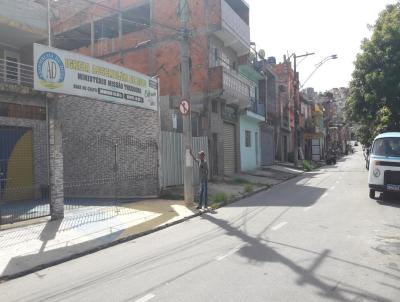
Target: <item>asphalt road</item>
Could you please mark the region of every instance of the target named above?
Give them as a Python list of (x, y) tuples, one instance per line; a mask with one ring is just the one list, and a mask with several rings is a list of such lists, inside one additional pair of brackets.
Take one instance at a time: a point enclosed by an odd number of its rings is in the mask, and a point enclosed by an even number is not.
[(307, 301), (400, 301), (400, 201), (379, 202), (368, 198), (367, 177), (362, 152), (358, 151), (333, 167), (325, 168), (320, 171), (306, 174), (224, 208), (213, 214), (207, 214), (167, 229), (24, 277), (0, 284), (0, 301), (138, 301), (142, 302), (151, 301)]

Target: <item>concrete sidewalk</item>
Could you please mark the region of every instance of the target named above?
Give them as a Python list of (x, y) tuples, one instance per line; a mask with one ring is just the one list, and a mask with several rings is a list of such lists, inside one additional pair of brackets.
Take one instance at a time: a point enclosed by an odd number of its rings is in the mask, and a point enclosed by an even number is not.
[[(185, 220), (201, 214), (193, 207), (187, 208), (182, 200), (149, 199), (143, 201), (110, 203), (94, 202), (74, 207), (66, 207), (65, 218), (59, 221), (42, 220), (33, 224), (30, 220), (24, 225), (3, 227), (0, 231), (0, 281), (16, 277), (90, 253), (112, 245), (117, 244)], [(223, 182), (210, 183), (209, 190), (209, 204), (218, 207), (268, 188), (298, 175), (303, 172), (288, 168), (277, 166), (269, 166), (269, 167), (249, 172), (237, 174)], [(224, 197), (220, 200), (213, 200), (221, 193)]]
[(0, 278), (4, 279), (35, 270), (53, 263), (57, 263), (84, 254), (125, 239), (133, 238), (137, 234), (162, 227), (195, 215), (195, 211), (185, 206), (183, 201), (167, 200), (145, 200), (129, 203), (119, 203), (113, 206), (109, 205), (95, 206), (85, 206), (66, 211), (64, 220), (55, 221), (45, 220), (35, 224), (9, 228), (0, 230)]

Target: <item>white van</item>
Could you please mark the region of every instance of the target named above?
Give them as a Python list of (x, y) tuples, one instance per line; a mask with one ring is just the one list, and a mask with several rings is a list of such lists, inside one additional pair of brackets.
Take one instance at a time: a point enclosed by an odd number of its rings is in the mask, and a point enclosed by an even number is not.
[(379, 135), (375, 138), (371, 148), (371, 151), (369, 161), (369, 175), (368, 180), (370, 192), (369, 194), (370, 198), (375, 198), (375, 192), (399, 192), (400, 195), (400, 132), (387, 132)]

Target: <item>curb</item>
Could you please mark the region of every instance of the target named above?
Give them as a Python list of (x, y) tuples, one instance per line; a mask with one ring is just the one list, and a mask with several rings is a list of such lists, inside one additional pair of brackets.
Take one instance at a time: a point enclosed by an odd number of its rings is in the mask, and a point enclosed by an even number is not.
[(53, 261), (38, 265), (29, 269), (13, 274), (5, 275), (0, 277), (0, 284), (35, 272), (41, 270), (79, 258), (99, 251), (113, 246), (133, 240), (156, 232), (179, 224), (198, 216), (202, 215), (203, 213), (199, 212), (192, 215), (188, 216), (176, 221), (159, 226), (150, 230), (145, 231), (135, 234), (124, 237), (111, 242), (100, 245), (96, 247), (61, 258)]
[[(17, 273), (6, 275), (0, 277), (0, 284), (35, 272), (41, 270), (57, 265), (85, 256), (92, 254), (110, 247), (124, 243), (145, 236), (182, 223), (187, 221), (193, 218), (198, 217), (206, 213), (209, 213), (216, 209), (218, 209), (238, 201), (252, 196), (261, 192), (266, 191), (272, 188), (277, 185), (265, 186), (257, 189), (253, 191), (224, 202), (219, 204), (214, 208), (204, 211), (196, 213), (170, 223), (165, 224), (152, 229), (135, 234), (124, 237), (111, 242), (100, 245), (96, 247), (61, 258), (53, 261), (38, 265), (26, 270)], [(303, 172), (293, 176), (279, 183), (280, 184), (284, 183), (292, 179), (304, 174), (304, 170)]]
[[(234, 198), (230, 200), (219, 203), (215, 203), (214, 205), (216, 205), (214, 209), (218, 209), (243, 199), (247, 198), (264, 191), (267, 191), (278, 185), (279, 185), (288, 181), (302, 175), (306, 173), (306, 171), (301, 171), (301, 173), (295, 174), (279, 183), (278, 183), (274, 185), (264, 186), (257, 189), (249, 193), (245, 193), (245, 194)], [(206, 213), (210, 211), (208, 211), (203, 212)]]

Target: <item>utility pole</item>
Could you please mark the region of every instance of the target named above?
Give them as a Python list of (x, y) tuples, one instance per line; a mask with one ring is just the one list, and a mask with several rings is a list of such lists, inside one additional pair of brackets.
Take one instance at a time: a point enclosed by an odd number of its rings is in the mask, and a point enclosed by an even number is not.
[(181, 100), (186, 100), (189, 105), (189, 110), (187, 114), (183, 116), (183, 145), (185, 149), (184, 160), (184, 195), (185, 203), (189, 204), (194, 201), (193, 197), (193, 160), (190, 153), (192, 144), (191, 121), (191, 111), (189, 91), (190, 79), (189, 54), (189, 46), (188, 42), (189, 38), (189, 34), (187, 26), (188, 24), (188, 4), (187, 0), (180, 0), (179, 5), (180, 28), (181, 36), (180, 42), (181, 58)]
[(121, 0), (118, 0), (118, 28), (119, 44), (120, 54), (119, 52), (120, 58), (120, 60), (123, 66), (124, 61), (123, 46), (123, 28), (122, 17)]
[(294, 164), (296, 168), (298, 165), (298, 161), (299, 145), (298, 143), (299, 137), (298, 133), (299, 129), (299, 120), (300, 116), (299, 109), (299, 100), (298, 96), (299, 92), (299, 81), (297, 71), (297, 58), (304, 57), (315, 54), (313, 53), (305, 53), (307, 54), (297, 56), (294, 52), (293, 54), (294, 62), (294, 69), (293, 67), (294, 73), (294, 121)]
[(47, 14), (48, 36), (48, 45), (49, 47), (53, 46), (51, 44), (51, 12), (50, 1), (52, 0), (47, 0)]

